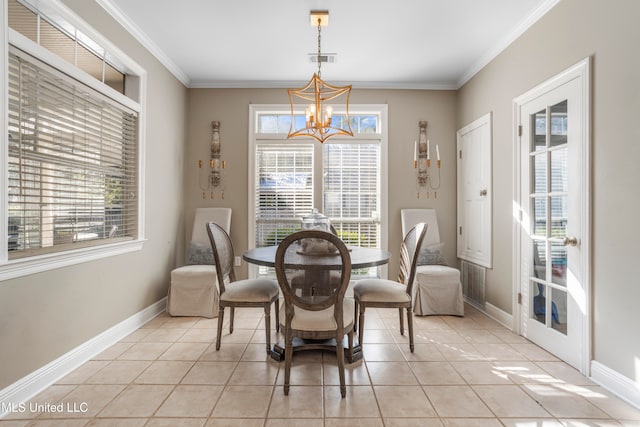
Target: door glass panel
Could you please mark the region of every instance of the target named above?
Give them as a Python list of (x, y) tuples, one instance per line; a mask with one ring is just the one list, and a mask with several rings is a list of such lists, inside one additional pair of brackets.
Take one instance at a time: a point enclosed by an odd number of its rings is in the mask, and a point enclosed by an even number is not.
[(568, 148), (567, 147), (552, 151), (551, 152), (551, 192), (568, 192), (568, 186), (567, 159)]
[(552, 279), (552, 283), (557, 285), (566, 286), (567, 278), (567, 247), (566, 247), (559, 243), (551, 243)]
[(533, 255), (534, 277), (541, 280), (546, 280), (546, 261), (547, 257), (546, 252), (546, 242), (541, 240), (533, 240)]
[(564, 290), (558, 289), (551, 289), (552, 297), (552, 305), (551, 309), (552, 313), (551, 324), (553, 329), (565, 335), (567, 334), (567, 294)]
[(561, 196), (554, 196), (550, 197), (551, 207), (551, 237), (557, 238), (558, 237), (566, 237), (567, 221), (568, 213), (567, 208), (568, 196), (565, 195)]
[(530, 305), (531, 309), (530, 315), (531, 319), (536, 320), (544, 325), (546, 322), (545, 317), (546, 309), (545, 307), (546, 303), (544, 293), (544, 289), (545, 285), (536, 282), (530, 281), (530, 295), (532, 296)]
[(546, 129), (547, 125), (546, 114), (546, 110), (542, 110), (537, 113), (531, 116), (532, 123), (531, 124), (531, 128), (534, 129), (532, 141), (532, 146), (530, 151), (538, 151), (546, 149)]
[(567, 101), (565, 100), (551, 107), (550, 111), (551, 115), (551, 147), (552, 147), (567, 143), (567, 127), (568, 123), (567, 110)]
[(541, 197), (536, 197), (532, 198), (532, 220), (533, 222), (532, 227), (533, 235), (538, 236), (547, 237), (547, 197), (543, 196)]
[(532, 171), (532, 179), (533, 185), (532, 192), (539, 194), (547, 192), (547, 153), (540, 153), (542, 154), (537, 154), (532, 157), (532, 163), (531, 167)]

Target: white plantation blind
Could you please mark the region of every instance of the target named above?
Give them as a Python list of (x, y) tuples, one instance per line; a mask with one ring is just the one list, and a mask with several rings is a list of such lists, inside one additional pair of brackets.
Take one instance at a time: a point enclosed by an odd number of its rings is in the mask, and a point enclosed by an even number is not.
[(308, 144), (256, 143), (256, 173), (255, 180), (256, 198), (255, 202), (256, 232), (256, 247), (274, 245), (278, 243), (291, 232), (300, 229), (302, 216), (310, 213), (313, 206), (313, 156), (314, 148), (312, 143)]
[(138, 118), (137, 113), (13, 47), (9, 56), (8, 181), (9, 259), (137, 238), (138, 221), (137, 214), (137, 136)]
[(380, 177), (381, 166), (380, 161), (381, 148), (379, 143), (373, 143), (364, 141), (325, 143), (323, 149), (323, 213), (329, 217), (331, 222), (337, 230), (341, 239), (347, 243), (365, 247), (380, 247), (380, 202), (381, 198)]

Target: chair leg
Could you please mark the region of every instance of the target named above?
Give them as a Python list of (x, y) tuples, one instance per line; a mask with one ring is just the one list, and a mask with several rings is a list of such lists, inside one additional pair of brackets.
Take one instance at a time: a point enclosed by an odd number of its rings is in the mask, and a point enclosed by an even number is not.
[(218, 322), (217, 327), (216, 349), (217, 352), (220, 348), (221, 342), (221, 337), (224, 318), (224, 307), (221, 303), (219, 306)]
[(407, 319), (409, 334), (410, 346), (410, 350), (413, 354), (414, 350), (414, 339), (413, 324), (413, 320), (412, 311), (411, 307), (407, 307)]
[(270, 313), (271, 309), (271, 303), (266, 303), (264, 307), (265, 317), (265, 323), (266, 345), (266, 350), (267, 354), (270, 354), (271, 346), (271, 337), (270, 333), (271, 321)]
[(276, 324), (276, 332), (279, 332), (280, 330), (280, 325), (279, 306), (279, 300), (278, 298), (275, 302), (275, 306)]
[(293, 352), (293, 338), (291, 328), (287, 328), (285, 335), (285, 367), (284, 390), (284, 394), (287, 395), (289, 394), (290, 382), (290, 375), (291, 367)]
[(344, 368), (344, 348), (343, 343), (344, 335), (340, 336), (336, 335), (336, 353), (338, 365), (339, 374), (340, 382), (340, 388), (341, 396), (343, 399), (346, 395), (345, 375)]
[(230, 320), (229, 333), (231, 334), (233, 333), (234, 317), (235, 307), (231, 306), (230, 309)]
[(361, 347), (363, 346), (364, 323), (365, 321), (365, 305), (361, 304), (360, 305), (359, 312), (358, 333), (358, 341)]
[(348, 345), (349, 350), (348, 359), (350, 363), (353, 363), (353, 351), (354, 345), (353, 347), (354, 339), (354, 330), (353, 328), (349, 331), (348, 336)]
[(399, 315), (400, 331), (401, 335), (404, 335), (404, 324), (403, 311), (401, 307), (399, 310)]
[(354, 321), (353, 328), (354, 330), (358, 330), (358, 308), (359, 304), (357, 299), (355, 297), (354, 300)]

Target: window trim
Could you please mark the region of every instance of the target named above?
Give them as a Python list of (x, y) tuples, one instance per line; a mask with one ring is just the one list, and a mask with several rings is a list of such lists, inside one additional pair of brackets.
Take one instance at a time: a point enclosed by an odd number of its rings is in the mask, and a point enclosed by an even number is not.
[[(122, 63), (133, 87), (127, 90), (128, 97), (100, 82), (93, 77), (8, 27), (6, 0), (0, 0), (0, 30), (7, 41), (0, 46), (0, 62), (4, 69), (0, 74), (0, 131), (2, 135), (0, 154), (0, 162), (5, 172), (0, 174), (0, 282), (5, 280), (122, 254), (141, 250), (145, 241), (145, 185), (144, 181), (145, 170), (146, 96), (147, 76), (145, 70), (77, 15), (59, 0), (49, 0), (49, 4), (65, 19), (116, 56)], [(132, 240), (88, 247), (83, 247), (54, 253), (9, 260), (7, 236), (8, 224), (8, 174), (6, 166), (8, 161), (8, 74), (9, 43), (69, 75), (84, 84), (93, 88), (126, 106), (138, 112), (138, 235)]]
[[(361, 113), (365, 114), (372, 113), (379, 114), (380, 120), (380, 126), (377, 133), (356, 135), (348, 138), (358, 141), (363, 141), (379, 140), (381, 152), (380, 188), (381, 194), (380, 213), (380, 246), (384, 249), (388, 248), (388, 229), (389, 225), (388, 210), (389, 197), (388, 188), (388, 104), (356, 104), (349, 106), (350, 115)], [(255, 148), (258, 140), (280, 142), (286, 141), (313, 142), (315, 149), (315, 156), (318, 160), (322, 159), (321, 153), (323, 145), (310, 138), (298, 138), (287, 140), (286, 134), (257, 133), (258, 126), (257, 119), (260, 113), (290, 113), (290, 104), (253, 104), (249, 107), (248, 176), (249, 190), (255, 180), (256, 167), (255, 160)], [(253, 249), (255, 245), (255, 221), (249, 216), (248, 221), (248, 249)], [(248, 212), (255, 214), (255, 192), (248, 191)], [(381, 277), (387, 277), (387, 264), (381, 268)], [(314, 200), (322, 200), (322, 190), (319, 195), (314, 193)], [(249, 275), (255, 275), (255, 271), (250, 264)], [(341, 107), (337, 105), (334, 111), (341, 111)], [(347, 139), (342, 137), (335, 137), (339, 139)], [(320, 152), (320, 157), (316, 156)]]

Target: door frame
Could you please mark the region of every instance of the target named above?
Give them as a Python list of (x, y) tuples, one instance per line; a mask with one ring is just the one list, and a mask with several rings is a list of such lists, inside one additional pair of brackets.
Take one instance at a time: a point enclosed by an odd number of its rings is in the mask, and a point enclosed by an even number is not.
[(512, 237), (513, 241), (512, 262), (513, 267), (512, 286), (512, 304), (513, 308), (512, 328), (515, 333), (522, 335), (522, 305), (519, 299), (521, 288), (521, 274), (522, 250), (521, 225), (523, 221), (523, 210), (520, 205), (521, 195), (521, 157), (522, 151), (519, 119), (521, 106), (534, 99), (574, 79), (579, 79), (582, 100), (581, 111), (583, 123), (582, 139), (580, 143), (582, 147), (580, 178), (582, 180), (581, 209), (583, 213), (578, 225), (580, 242), (581, 272), (585, 303), (582, 329), (583, 333), (580, 338), (582, 351), (579, 369), (582, 374), (588, 377), (590, 373), (590, 362), (592, 358), (592, 324), (593, 320), (591, 278), (592, 263), (591, 236), (591, 84), (591, 58), (588, 57), (514, 99), (512, 112), (513, 134), (513, 226)]

